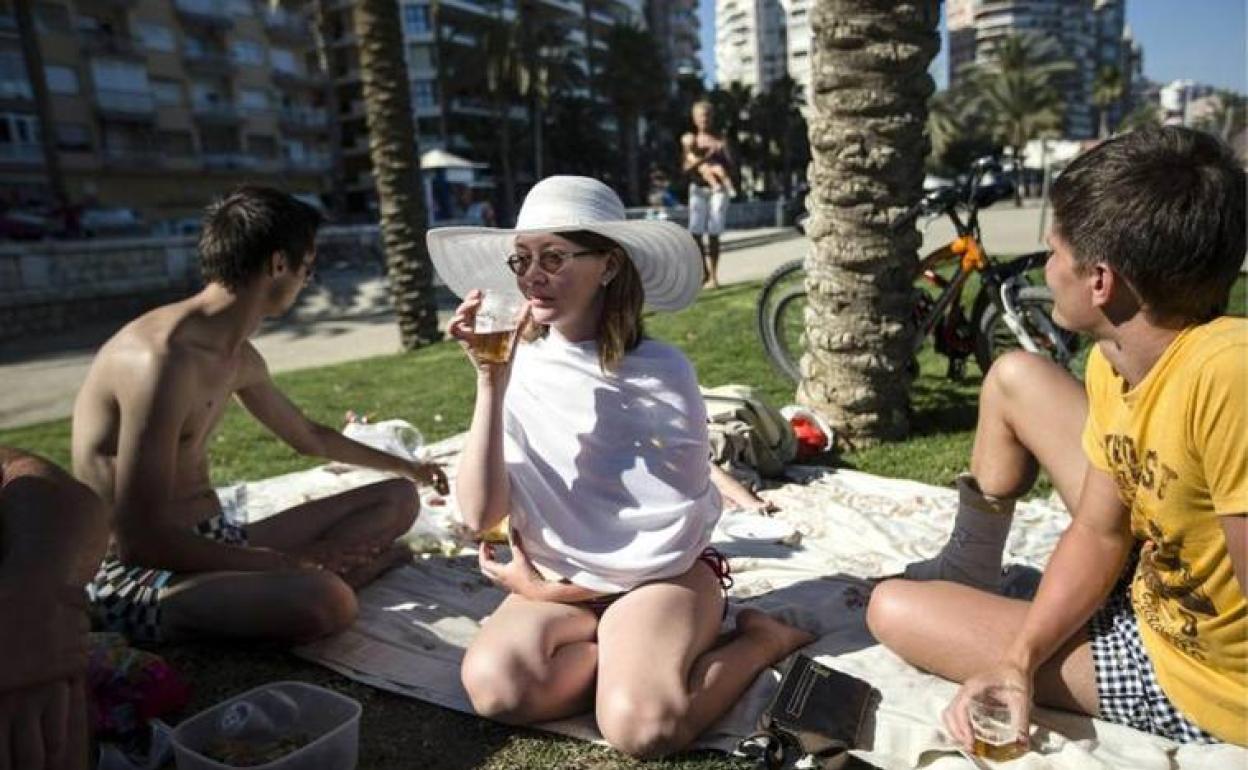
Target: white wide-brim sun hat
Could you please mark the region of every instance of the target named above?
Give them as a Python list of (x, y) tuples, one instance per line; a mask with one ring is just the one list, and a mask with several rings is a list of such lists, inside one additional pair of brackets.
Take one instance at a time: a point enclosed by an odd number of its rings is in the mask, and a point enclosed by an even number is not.
[(640, 274), (647, 305), (656, 310), (675, 311), (690, 305), (699, 293), (703, 277), (701, 254), (695, 239), (680, 225), (667, 221), (627, 220), (625, 207), (616, 193), (604, 183), (584, 176), (551, 176), (534, 185), (525, 198), (514, 229), (457, 226), (431, 229), (427, 233), (427, 244), (435, 270), (447, 286), (461, 298), (474, 288), (517, 292), (516, 279), (505, 260), (513, 252), (516, 234), (586, 230), (608, 237), (623, 248)]

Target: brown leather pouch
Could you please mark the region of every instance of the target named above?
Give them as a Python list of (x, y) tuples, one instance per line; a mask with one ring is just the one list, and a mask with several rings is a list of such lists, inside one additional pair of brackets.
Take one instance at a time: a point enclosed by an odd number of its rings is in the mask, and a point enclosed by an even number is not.
[[(865, 681), (823, 665), (804, 655), (797, 655), (784, 674), (778, 689), (759, 721), (760, 732), (742, 742), (739, 752), (759, 759), (759, 767), (779, 767), (789, 747), (794, 747), (813, 761), (806, 765), (830, 770), (842, 767), (849, 761), (848, 750), (860, 746), (863, 728), (870, 711), (878, 702), (879, 692)], [(753, 751), (746, 750), (751, 741)]]

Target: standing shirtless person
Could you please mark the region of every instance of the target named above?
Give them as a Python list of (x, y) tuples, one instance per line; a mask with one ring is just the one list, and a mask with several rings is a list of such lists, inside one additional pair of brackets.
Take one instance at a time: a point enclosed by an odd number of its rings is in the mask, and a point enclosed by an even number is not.
[[(371, 449), (305, 417), (274, 385), (263, 359), (248, 340), (264, 319), (286, 313), (313, 272), (319, 213), (277, 189), (243, 186), (207, 209), (199, 249), (206, 287), (193, 297), (151, 311), (128, 324), (100, 349), (77, 398), (73, 416), (73, 472), (115, 509), (114, 543), (87, 593), (109, 627), (139, 640), (154, 641), (199, 634), (301, 641), (333, 633), (352, 623), (357, 608), (354, 591), (407, 555), (394, 541), (413, 523), (420, 501), (411, 479), (446, 488), (446, 479), (437, 465), (416, 463)], [(300, 505), (245, 528), (224, 510), (210, 483), (207, 450), (232, 395), (268, 429), (301, 454), (375, 468), (403, 476)]]
[(735, 168), (735, 162), (724, 139), (713, 131), (713, 107), (708, 101), (698, 101), (693, 105), (691, 115), (696, 131), (686, 133), (681, 137), (682, 153), (682, 169), (689, 178), (689, 231), (696, 239), (702, 252), (704, 264), (704, 280), (708, 281), (711, 288), (719, 288), (717, 271), (720, 249), (720, 236), (724, 230), (726, 213), (732, 185), (714, 187), (706, 178), (713, 174), (730, 180)]

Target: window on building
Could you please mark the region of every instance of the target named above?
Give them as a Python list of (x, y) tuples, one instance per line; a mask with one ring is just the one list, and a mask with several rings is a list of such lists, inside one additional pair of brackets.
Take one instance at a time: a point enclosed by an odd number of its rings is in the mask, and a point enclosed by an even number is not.
[(181, 106), (184, 102), (182, 83), (174, 80), (153, 78), (151, 82), (152, 91), (156, 104), (163, 106)]
[(45, 65), (45, 76), (47, 87), (51, 93), (65, 95), (74, 95), (79, 93), (79, 80), (76, 70), (70, 66), (50, 65)]
[(433, 60), (431, 47), (427, 45), (413, 45), (407, 47), (407, 62), (409, 67), (416, 70), (425, 70), (433, 68)]
[(20, 51), (0, 51), (0, 98), (19, 98), (30, 99), (33, 95), (22, 56)]
[(214, 84), (196, 82), (191, 85), (192, 104), (196, 108), (228, 106), (229, 100), (224, 89)]
[(92, 60), (92, 79), (98, 91), (141, 92), (146, 94), (150, 89), (145, 65), (127, 61), (96, 58)]
[(49, 3), (37, 3), (34, 8), (34, 14), (37, 30), (41, 32), (67, 32), (71, 30), (69, 10), (65, 5)]
[(240, 64), (258, 66), (263, 65), (265, 57), (264, 45), (254, 41), (243, 39), (237, 39), (231, 43), (231, 54), (234, 61)]
[(240, 91), (239, 98), (239, 105), (241, 109), (254, 113), (259, 112), (265, 112), (271, 110), (271, 101), (269, 93), (261, 89), (245, 88)]
[(137, 22), (134, 27), (136, 36), (144, 47), (150, 50), (171, 53), (176, 51), (176, 40), (172, 29), (166, 26), (150, 22)]
[(269, 53), (272, 66), (275, 69), (290, 73), (295, 73), (299, 72), (296, 62), (295, 54), (290, 50), (276, 47), (271, 49)]
[(419, 107), (430, 107), (435, 105), (436, 101), (436, 92), (434, 80), (413, 80), (411, 86), (411, 93), (414, 106)]
[(72, 152), (88, 152), (92, 150), (91, 132), (87, 125), (76, 123), (58, 123), (55, 126), (56, 144), (57, 150)]
[(428, 6), (423, 4), (410, 4), (403, 7), (403, 26), (406, 33), (411, 35), (427, 33), (431, 30), (429, 11)]
[(255, 5), (253, 0), (226, 0), (225, 5), (227, 12), (232, 16), (240, 18), (247, 18), (255, 15)]
[(247, 135), (247, 147), (250, 154), (256, 157), (265, 158), (276, 158), (278, 155), (278, 144), (276, 139), (273, 135), (252, 134)]
[(169, 130), (160, 130), (157, 137), (158, 144), (161, 154), (170, 157), (188, 157), (194, 155), (194, 146), (192, 137), (189, 131)]
[(31, 114), (10, 112), (0, 112), (0, 146), (22, 146), (29, 147), (38, 145), (40, 141), (37, 116)]

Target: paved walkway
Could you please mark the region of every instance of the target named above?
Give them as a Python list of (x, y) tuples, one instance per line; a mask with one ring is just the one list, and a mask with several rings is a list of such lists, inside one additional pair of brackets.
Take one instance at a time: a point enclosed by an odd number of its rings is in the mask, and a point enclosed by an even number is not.
[[(377, 274), (337, 271), (328, 266), (318, 272), (322, 284), (306, 295), (288, 318), (270, 325), (255, 338), (255, 344), (276, 373), (398, 352), (399, 340), (383, 277)], [(103, 324), (56, 336), (7, 345), (0, 355), (0, 429), (67, 417), (94, 352), (120, 325)], [(785, 261), (804, 257), (809, 243), (788, 227), (727, 232), (720, 269), (720, 281), (727, 284), (759, 280)], [(985, 244), (992, 254), (1009, 254), (1038, 249), (1039, 208), (1016, 209), (1008, 206), (981, 214)], [(952, 228), (944, 222), (933, 222), (925, 231), (924, 251), (950, 240)], [(455, 304), (448, 294), (440, 304), (440, 318), (444, 324)]]

